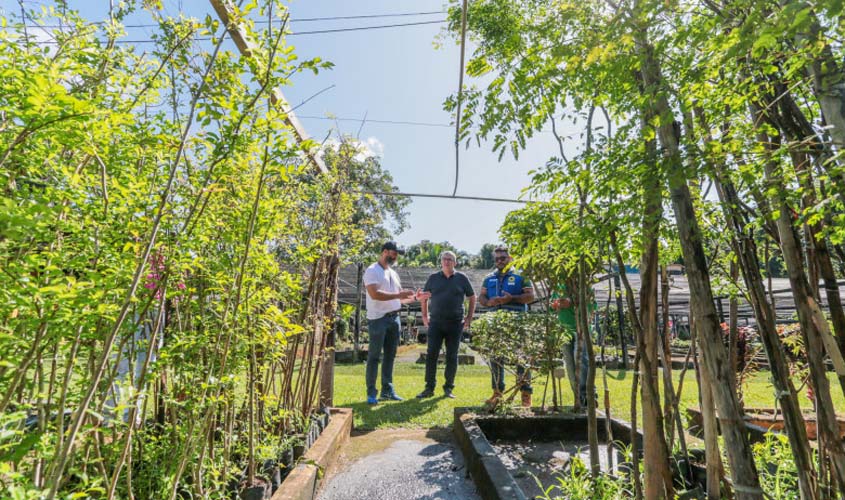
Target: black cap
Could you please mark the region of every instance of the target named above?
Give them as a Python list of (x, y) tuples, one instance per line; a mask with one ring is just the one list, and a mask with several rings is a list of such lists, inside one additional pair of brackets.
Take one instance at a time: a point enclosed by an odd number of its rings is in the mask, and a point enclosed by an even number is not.
[(396, 242), (394, 241), (388, 241), (383, 244), (381, 250), (384, 251), (384, 250), (395, 251), (399, 254), (401, 255), (405, 254), (405, 250), (398, 247)]

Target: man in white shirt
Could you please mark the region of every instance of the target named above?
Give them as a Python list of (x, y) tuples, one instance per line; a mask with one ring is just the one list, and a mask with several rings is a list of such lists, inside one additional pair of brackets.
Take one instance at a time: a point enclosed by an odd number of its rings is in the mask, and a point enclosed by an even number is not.
[(404, 250), (399, 249), (394, 241), (388, 241), (383, 245), (379, 260), (368, 267), (363, 276), (363, 281), (367, 291), (366, 300), (369, 340), (368, 354), (366, 370), (367, 400), (368, 404), (377, 404), (376, 378), (382, 350), (384, 351), (384, 359), (381, 372), (382, 383), (380, 396), (382, 400), (391, 400), (400, 401), (404, 399), (396, 394), (392, 381), (394, 361), (400, 338), (400, 327), (399, 312), (403, 303), (409, 303), (427, 296), (421, 292), (402, 288), (398, 275), (390, 266), (396, 262), (399, 254), (404, 254)]

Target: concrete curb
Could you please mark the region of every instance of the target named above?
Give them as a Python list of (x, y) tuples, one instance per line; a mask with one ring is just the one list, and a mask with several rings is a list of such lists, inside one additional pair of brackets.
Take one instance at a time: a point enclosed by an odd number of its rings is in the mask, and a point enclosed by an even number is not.
[(453, 429), (459, 446), (464, 456), (467, 469), (476, 485), (479, 495), (485, 500), (528, 500), (524, 494), (499, 458), (475, 420), (475, 416), (469, 408), (454, 408), (455, 421)]
[[(478, 491), (484, 500), (523, 500), (527, 498), (525, 494), (499, 458), (489, 441), (486, 433), (492, 433), (493, 438), (535, 440), (564, 435), (572, 439), (586, 440), (586, 414), (560, 414), (519, 417), (489, 416), (477, 415), (472, 408), (455, 408), (454, 432), (456, 436), (456, 440), (464, 455), (468, 471), (476, 485)], [(629, 444), (631, 435), (631, 427), (629, 423), (620, 419), (611, 418), (611, 424), (614, 440)], [(598, 433), (600, 439), (606, 439), (604, 421), (605, 416), (600, 412), (597, 416), (599, 420)], [(642, 447), (642, 435), (637, 431), (636, 438)]]
[(322, 474), (336, 458), (342, 446), (349, 440), (353, 424), (353, 416), (352, 409), (346, 408), (332, 408), (331, 413), (331, 418), (328, 425), (302, 458), (302, 462), (295, 467), (286, 478), (270, 500), (314, 500)]

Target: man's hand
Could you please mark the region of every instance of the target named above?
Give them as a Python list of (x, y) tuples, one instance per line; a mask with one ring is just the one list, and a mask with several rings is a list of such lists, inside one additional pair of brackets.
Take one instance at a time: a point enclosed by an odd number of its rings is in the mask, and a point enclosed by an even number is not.
[(408, 289), (404, 289), (399, 292), (399, 299), (407, 299), (412, 298), (415, 296), (415, 292), (412, 290)]
[(512, 295), (505, 291), (501, 292), (503, 293), (502, 297), (500, 298), (501, 304), (506, 304), (511, 302), (513, 298)]
[(415, 296), (417, 300), (421, 301), (430, 299), (431, 296), (431, 292), (425, 292), (420, 289), (419, 288), (416, 292)]
[(463, 325), (463, 331), (469, 331), (472, 323), (473, 319), (471, 316), (467, 316), (464, 320)]
[(429, 318), (427, 315), (423, 315), (422, 318), (423, 324), (427, 329), (429, 326)]

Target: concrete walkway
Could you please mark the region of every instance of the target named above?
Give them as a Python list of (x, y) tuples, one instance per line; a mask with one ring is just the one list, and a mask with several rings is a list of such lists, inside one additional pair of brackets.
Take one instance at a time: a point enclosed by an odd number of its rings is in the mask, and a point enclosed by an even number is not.
[(446, 429), (424, 430), (396, 430), (354, 431), (350, 441), (341, 452), (341, 457), (329, 470), (318, 495), (319, 500), (383, 499), (388, 500), (468, 500), (479, 499), (471, 479), (467, 478), (462, 455), (454, 442), (451, 431)]

